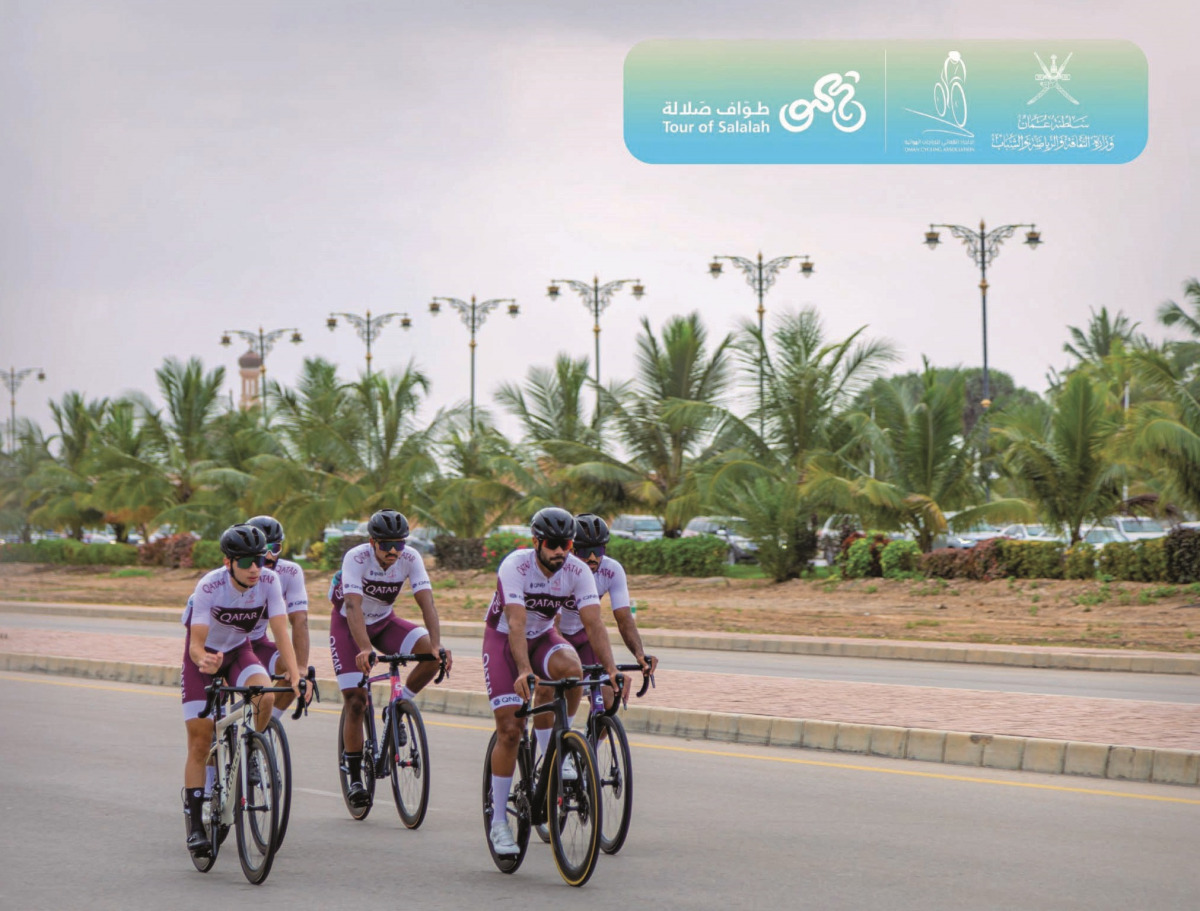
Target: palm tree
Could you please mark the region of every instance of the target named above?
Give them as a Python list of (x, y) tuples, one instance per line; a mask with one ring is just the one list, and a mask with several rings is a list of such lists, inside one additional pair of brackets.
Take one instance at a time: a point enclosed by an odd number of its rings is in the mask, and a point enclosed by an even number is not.
[(637, 339), (637, 375), (632, 383), (613, 385), (602, 391), (602, 411), (629, 455), (623, 460), (609, 450), (571, 441), (543, 441), (544, 449), (562, 464), (571, 466), (564, 472), (569, 479), (601, 485), (619, 485), (629, 499), (663, 518), (667, 535), (676, 535), (689, 517), (696, 514), (699, 502), (691, 467), (716, 427), (716, 417), (695, 419), (695, 415), (677, 407), (681, 403), (719, 404), (730, 383), (729, 350), (733, 337), (726, 335), (709, 354), (707, 334), (698, 313), (668, 319), (660, 340), (654, 334), (647, 319), (642, 318), (642, 332)]
[(558, 354), (553, 369), (530, 367), (524, 386), (505, 382), (497, 389), (496, 396), (502, 407), (520, 420), (527, 441), (534, 442), (557, 440), (593, 445), (597, 443), (597, 435), (585, 413), (584, 391), (589, 381), (589, 358), (572, 359), (568, 354)]
[(29, 490), (27, 480), (38, 472), (41, 466), (52, 461), (48, 444), (37, 424), (24, 419), (17, 421), (17, 450), (0, 453), (0, 530), (6, 534), (17, 535), (23, 543), (29, 543), (32, 531), (31, 513), (41, 505), (42, 495)]
[(1190, 365), (1190, 372), (1193, 377), (1200, 371), (1197, 367), (1200, 362), (1200, 280), (1193, 278), (1184, 283), (1184, 294), (1193, 313), (1189, 314), (1184, 307), (1172, 301), (1166, 301), (1158, 308), (1157, 317), (1162, 324), (1169, 327), (1178, 326), (1191, 335), (1193, 340), (1169, 343), (1171, 347), (1177, 355), (1181, 365)]
[(1121, 424), (1121, 412), (1100, 383), (1083, 370), (1071, 374), (1053, 400), (1050, 413), (1032, 409), (1018, 409), (1006, 415), (995, 431), (1003, 445), (1002, 468), (1021, 492), (1036, 504), (1043, 520), (1069, 532), (1071, 544), (1080, 541), (1083, 524), (1096, 521), (1116, 510), (1121, 501), (1122, 469), (1112, 461), (1111, 448)]
[(1119, 344), (1127, 349), (1145, 343), (1145, 337), (1135, 331), (1138, 325), (1119, 311), (1111, 319), (1105, 306), (1097, 313), (1092, 309), (1090, 320), (1085, 330), (1072, 326), (1067, 327), (1073, 342), (1064, 343), (1063, 350), (1072, 355), (1081, 363), (1099, 364), (1113, 353)]
[(53, 421), (58, 431), (50, 440), (57, 443), (57, 454), (53, 460), (43, 461), (26, 482), (28, 489), (38, 497), (40, 504), (30, 515), (30, 521), (41, 526), (59, 529), (66, 528), (76, 540), (81, 539), (85, 528), (101, 521), (105, 515), (93, 505), (92, 441), (110, 405), (106, 399), (88, 402), (80, 392), (72, 391), (65, 394), (60, 402), (50, 402)]

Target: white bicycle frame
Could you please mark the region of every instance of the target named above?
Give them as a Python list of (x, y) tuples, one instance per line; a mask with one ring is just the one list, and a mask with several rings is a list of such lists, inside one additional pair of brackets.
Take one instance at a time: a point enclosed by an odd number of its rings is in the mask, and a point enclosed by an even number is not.
[[(247, 700), (242, 705), (226, 714), (215, 723), (214, 740), (209, 756), (217, 771), (213, 792), (216, 797), (220, 824), (229, 827), (234, 825), (233, 781), (240, 779), (242, 787), (242, 794), (248, 793), (248, 782), (246, 776), (244, 726), (249, 724), (253, 730), (254, 709), (252, 703)], [(226, 732), (232, 727), (234, 731), (232, 738), (235, 745), (232, 756), (228, 755)], [(268, 738), (268, 748), (273, 748)]]

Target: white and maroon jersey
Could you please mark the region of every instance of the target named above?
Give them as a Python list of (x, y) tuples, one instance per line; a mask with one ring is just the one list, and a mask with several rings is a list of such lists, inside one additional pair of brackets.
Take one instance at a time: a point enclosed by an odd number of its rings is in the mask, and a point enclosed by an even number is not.
[[(622, 565), (611, 557), (603, 556), (594, 575), (598, 596), (601, 600), (607, 592), (610, 599), (610, 606), (613, 611), (631, 606), (626, 574)], [(576, 634), (584, 628), (577, 608), (570, 609), (564, 608), (559, 623), (560, 632), (565, 635)]]
[(257, 584), (241, 592), (233, 582), (228, 569), (221, 567), (210, 572), (200, 579), (184, 611), (182, 622), (190, 629), (195, 624), (208, 625), (208, 632), (204, 645), (217, 651), (226, 652), (244, 643), (260, 621), (267, 622), (268, 618), (285, 615), (287, 611), (279, 578), (273, 570), (262, 569)]
[(420, 553), (406, 545), (401, 549), (397, 560), (386, 570), (377, 562), (371, 542), (367, 542), (348, 550), (329, 594), (335, 608), (345, 617), (344, 597), (348, 594), (362, 595), (362, 610), (366, 625), (377, 623), (392, 614), (394, 602), (402, 589), (404, 581), (408, 580), (413, 593), (431, 589), (431, 584)]
[(560, 610), (576, 611), (580, 608), (599, 603), (595, 581), (589, 567), (575, 555), (568, 554), (562, 566), (548, 579), (540, 567), (535, 549), (522, 549), (513, 552), (501, 562), (497, 575), (497, 589), (485, 619), (486, 625), (506, 635), (509, 630), (504, 611), (505, 604), (520, 604), (526, 609), (526, 639), (533, 639), (549, 630)]
[[(308, 598), (305, 586), (303, 570), (298, 564), (278, 558), (272, 570), (279, 577), (287, 614), (307, 612), (308, 606)], [(248, 637), (253, 641), (263, 638), (266, 634), (269, 620), (262, 618)]]

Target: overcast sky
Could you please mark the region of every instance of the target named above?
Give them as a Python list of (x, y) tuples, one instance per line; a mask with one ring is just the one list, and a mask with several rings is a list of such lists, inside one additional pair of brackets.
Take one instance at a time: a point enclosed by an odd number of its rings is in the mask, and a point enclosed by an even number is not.
[[(917, 369), (924, 354), (940, 365), (978, 366), (981, 346), (977, 268), (953, 239), (931, 254), (920, 243), (928, 222), (1038, 223), (1045, 244), (1033, 253), (1013, 238), (989, 269), (989, 363), (1039, 392), (1048, 368), (1066, 365), (1067, 325), (1086, 326), (1090, 309), (1122, 310), (1154, 338), (1166, 337), (1153, 312), (1199, 270), (1196, 180), (1200, 88), (1194, 40), (1200, 16), (1193, 5), (1109, 2), (926, 3), (913, 12), (876, 0), (823, 5), (753, 0), (739, 2), (490, 3), (0, 0), (0, 368), (44, 367), (46, 382), (26, 381), (16, 409), (50, 430), (48, 400), (75, 388), (94, 398), (154, 388), (154, 371), (168, 355), (227, 366), (232, 387), (242, 346), (220, 347), (222, 330), (299, 327), (304, 344), (280, 343), (266, 360), (270, 376), (292, 383), (305, 356), (329, 357), (348, 379), (361, 370), (365, 348), (350, 327), (324, 328), (330, 311), (408, 312), (413, 329), (384, 328), (375, 349), (377, 369), (396, 369), (412, 358), (433, 380), (426, 414), (469, 395), (468, 332), (453, 312), (430, 317), (430, 297), (516, 297), (521, 316), (494, 313), (479, 334), (477, 397), (485, 405), (501, 380), (518, 380), (562, 351), (591, 356), (591, 316), (568, 290), (554, 304), (544, 294), (549, 278), (642, 278), (644, 300), (620, 293), (601, 321), (603, 378), (631, 377), (637, 321), (644, 314), (657, 330), (669, 316), (697, 309), (715, 337), (755, 314), (755, 297), (738, 273), (712, 281), (706, 269), (712, 254), (809, 254), (817, 264), (812, 279), (785, 273), (766, 300), (768, 313), (814, 304), (836, 338), (864, 324), (902, 349), (901, 369)], [(1117, 166), (679, 166), (642, 164), (625, 150), (622, 125), (623, 64), (640, 40), (697, 39), (1120, 38), (1137, 43), (1150, 62), (1149, 142), (1138, 160)]]

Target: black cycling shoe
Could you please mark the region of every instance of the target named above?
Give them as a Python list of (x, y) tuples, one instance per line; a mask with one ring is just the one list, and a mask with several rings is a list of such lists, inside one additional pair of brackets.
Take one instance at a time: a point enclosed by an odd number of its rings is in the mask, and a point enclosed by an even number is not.
[(211, 843), (208, 837), (204, 832), (193, 830), (189, 835), (187, 841), (187, 847), (190, 853), (196, 857), (207, 857), (211, 856), (212, 848)]
[(351, 806), (358, 808), (366, 807), (371, 804), (371, 795), (362, 783), (357, 781), (350, 784), (347, 794), (347, 799)]

